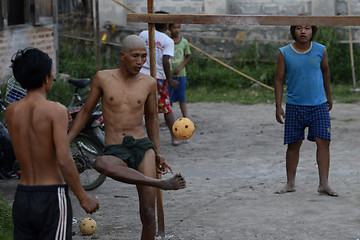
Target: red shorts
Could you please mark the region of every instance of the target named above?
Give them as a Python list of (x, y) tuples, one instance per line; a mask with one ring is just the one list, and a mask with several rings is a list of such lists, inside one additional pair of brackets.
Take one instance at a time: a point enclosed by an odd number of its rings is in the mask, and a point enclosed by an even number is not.
[(165, 79), (157, 79), (157, 83), (158, 99), (158, 113), (171, 113), (172, 111), (172, 107), (170, 103), (170, 100), (168, 91), (167, 80)]

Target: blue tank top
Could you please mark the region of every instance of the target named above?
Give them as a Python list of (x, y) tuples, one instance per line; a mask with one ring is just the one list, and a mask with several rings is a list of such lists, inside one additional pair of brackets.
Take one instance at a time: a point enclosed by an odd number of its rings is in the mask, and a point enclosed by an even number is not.
[(287, 86), (286, 103), (295, 105), (310, 106), (314, 106), (319, 105), (327, 101), (325, 94), (322, 71), (320, 67), (324, 52), (325, 46), (312, 41), (311, 48), (307, 52), (301, 53), (295, 51), (290, 44), (279, 49), (284, 57), (285, 61), (285, 82)]

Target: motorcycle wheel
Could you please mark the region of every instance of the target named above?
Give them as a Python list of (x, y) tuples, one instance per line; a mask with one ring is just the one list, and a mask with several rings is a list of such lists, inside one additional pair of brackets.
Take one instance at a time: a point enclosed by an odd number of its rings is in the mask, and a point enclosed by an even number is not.
[(102, 174), (98, 172), (93, 168), (93, 164), (95, 161), (98, 154), (102, 155), (103, 149), (103, 144), (99, 143), (88, 136), (80, 134), (74, 139), (70, 145), (72, 155), (77, 169), (79, 173), (80, 181), (83, 187), (87, 191), (89, 191), (99, 187), (101, 185), (102, 185), (106, 178), (106, 175)]

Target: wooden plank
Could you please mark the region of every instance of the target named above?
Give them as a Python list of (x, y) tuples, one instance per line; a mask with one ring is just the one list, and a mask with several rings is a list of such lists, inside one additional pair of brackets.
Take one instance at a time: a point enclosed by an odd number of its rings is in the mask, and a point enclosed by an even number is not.
[(54, 30), (53, 34), (54, 40), (55, 60), (55, 74), (58, 75), (59, 73), (59, 33), (58, 29), (59, 23), (58, 18), (59, 20), (58, 9), (58, 5), (56, 0), (52, 0), (52, 13), (54, 26)]
[[(353, 46), (352, 33), (352, 29), (350, 25), (349, 28), (349, 39), (350, 55), (351, 65), (352, 75), (353, 85), (353, 89), (356, 89), (356, 77), (355, 72), (354, 59)], [(351, 13), (351, 5), (350, 0), (348, 0), (348, 14), (350, 17)]]
[(255, 25), (279, 26), (300, 25), (332, 26), (360, 26), (360, 16), (295, 16), (273, 15), (263, 16), (265, 15), (218, 15), (196, 14), (136, 14), (132, 13), (127, 15), (127, 21), (130, 22), (164, 23), (196, 24), (205, 24), (228, 25), (240, 25), (244, 26)]
[(33, 24), (35, 25), (39, 25), (41, 24), (40, 21), (40, 0), (34, 0), (35, 9), (34, 16)]
[[(158, 236), (165, 237), (165, 223), (164, 219), (163, 200), (163, 194), (161, 189), (159, 188), (157, 188), (156, 196), (156, 200), (157, 206), (156, 205), (157, 211), (157, 217), (158, 229), (158, 233), (157, 231)], [(161, 174), (157, 174), (157, 178), (159, 179), (163, 178), (161, 176)]]
[(95, 3), (94, 9), (95, 7), (94, 26), (94, 34), (95, 42), (96, 60), (96, 64), (97, 70), (98, 72), (101, 68), (101, 58), (100, 47), (101, 49), (100, 42), (100, 28), (99, 21), (100, 23), (99, 6), (99, 0), (95, 0), (94, 5)]
[[(154, 79), (158, 78), (156, 76), (156, 64), (155, 45), (155, 24), (153, 23), (149, 23), (148, 26), (148, 34), (149, 46), (149, 50), (150, 70), (150, 74)], [(148, 0), (147, 2), (148, 10), (148, 14), (153, 14), (154, 10), (154, 5), (153, 0)]]
[(1, 31), (4, 27), (4, 22), (3, 13), (2, 8), (3, 10), (3, 5), (2, 0), (0, 0), (0, 29)]
[[(150, 71), (150, 75), (155, 79), (157, 79), (156, 63), (155, 42), (155, 24), (153, 23), (148, 23), (148, 31), (149, 49)], [(163, 194), (161, 189), (157, 187), (156, 192), (156, 199), (157, 219), (158, 231), (158, 235), (162, 237), (165, 237), (165, 224), (164, 220), (163, 199)], [(154, 12), (154, 1), (152, 0), (147, 0), (147, 6), (148, 14), (153, 14)], [(157, 174), (157, 178), (160, 179), (162, 178), (161, 174)]]

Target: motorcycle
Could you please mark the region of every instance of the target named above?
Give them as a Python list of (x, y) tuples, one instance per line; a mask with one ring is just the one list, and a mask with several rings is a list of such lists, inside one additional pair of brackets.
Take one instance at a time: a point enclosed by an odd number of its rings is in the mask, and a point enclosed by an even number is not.
[[(71, 152), (80, 177), (80, 180), (85, 190), (92, 190), (101, 186), (106, 179), (106, 175), (99, 173), (92, 167), (97, 155), (101, 155), (103, 153), (104, 145), (104, 122), (102, 112), (99, 111), (100, 105), (98, 104), (84, 127), (81, 131), (70, 144)], [(76, 88), (68, 108), (73, 119), (74, 119), (85, 101), (78, 93), (78, 90), (87, 87), (91, 81), (88, 77), (84, 79), (69, 79), (68, 82), (76, 87)], [(77, 100), (78, 104), (74, 105)]]
[[(80, 181), (83, 187), (87, 191), (92, 190), (102, 185), (106, 178), (106, 176), (98, 172), (92, 167), (97, 155), (102, 154), (104, 145), (104, 123), (101, 111), (98, 111), (100, 105), (98, 105), (95, 112), (94, 110), (85, 126), (70, 144), (70, 150), (80, 177)], [(21, 174), (20, 168), (15, 156), (10, 138), (6, 127), (4, 123), (0, 122), (0, 179), (5, 179), (17, 177), (19, 178)], [(73, 119), (79, 111), (85, 101), (78, 93), (79, 89), (87, 87), (91, 80), (89, 79), (69, 79), (69, 83), (75, 86), (76, 88), (70, 104), (68, 108)], [(22, 89), (12, 77), (8, 82), (5, 99), (5, 101), (9, 104), (19, 100), (26, 95), (26, 90)], [(3, 101), (0, 100), (0, 111), (5, 112), (6, 108)], [(76, 99), (80, 103), (75, 106)], [(0, 91), (0, 98), (2, 100), (1, 95)]]
[[(16, 177), (19, 178), (21, 173), (19, 165), (17, 161), (16, 160), (9, 134), (6, 127), (5, 126), (1, 121), (0, 124), (0, 179), (7, 179)], [(1, 111), (5, 111), (5, 108), (2, 101), (0, 101), (0, 105)]]

